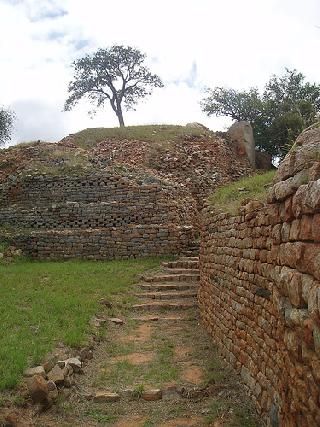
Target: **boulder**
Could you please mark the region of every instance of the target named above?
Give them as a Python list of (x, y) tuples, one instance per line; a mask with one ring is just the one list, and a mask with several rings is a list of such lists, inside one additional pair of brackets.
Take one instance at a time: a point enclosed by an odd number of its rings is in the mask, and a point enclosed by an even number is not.
[(49, 390), (47, 382), (41, 375), (36, 375), (27, 380), (27, 386), (33, 403), (42, 405), (43, 406), (48, 406), (50, 403)]
[(227, 133), (228, 137), (230, 138), (231, 142), (235, 147), (238, 155), (242, 156), (246, 155), (248, 158), (251, 166), (254, 170), (256, 166), (255, 155), (255, 144), (252, 127), (249, 122), (245, 121), (240, 121), (233, 124), (229, 129)]
[(46, 377), (46, 373), (44, 367), (42, 366), (36, 366), (38, 367), (29, 368), (24, 371), (24, 376), (27, 377), (32, 377), (35, 375), (39, 375), (43, 377), (44, 378)]
[(192, 128), (206, 130), (210, 130), (207, 127), (202, 124), (198, 122), (191, 122), (186, 124), (186, 127)]
[(78, 359), (80, 358), (72, 357), (74, 358), (70, 358), (65, 361), (65, 365), (68, 366), (68, 365), (72, 368), (74, 372), (78, 373), (81, 372), (82, 366), (82, 362)]
[(64, 382), (64, 371), (57, 365), (47, 374), (48, 380), (49, 380), (53, 381), (56, 385), (65, 383)]

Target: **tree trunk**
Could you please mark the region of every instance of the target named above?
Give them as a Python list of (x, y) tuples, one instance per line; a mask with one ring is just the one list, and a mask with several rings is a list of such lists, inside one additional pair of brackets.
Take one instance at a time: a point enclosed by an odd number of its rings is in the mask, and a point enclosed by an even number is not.
[(120, 105), (116, 106), (118, 107), (116, 112), (116, 116), (117, 115), (120, 127), (125, 127), (123, 116), (122, 110)]

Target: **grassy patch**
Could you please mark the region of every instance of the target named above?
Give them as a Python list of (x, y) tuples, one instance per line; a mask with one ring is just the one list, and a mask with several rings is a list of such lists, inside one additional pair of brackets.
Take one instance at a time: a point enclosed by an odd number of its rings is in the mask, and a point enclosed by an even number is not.
[(104, 425), (106, 424), (104, 423), (111, 423), (116, 421), (118, 417), (112, 414), (108, 414), (106, 410), (96, 409), (94, 408), (89, 410), (84, 414), (95, 421)]
[(113, 294), (116, 301), (122, 302), (116, 294), (128, 288), (136, 280), (137, 276), (147, 269), (155, 267), (159, 263), (159, 259), (143, 259), (139, 260), (99, 262), (81, 261), (57, 262), (38, 262), (22, 261), (8, 265), (0, 265), (0, 390), (16, 386), (25, 368), (41, 362), (45, 354), (53, 349), (58, 342), (63, 342), (67, 345), (76, 347), (84, 343), (90, 330), (89, 319), (102, 307), (97, 303), (100, 298), (110, 298)]
[(242, 202), (246, 199), (254, 199), (263, 201), (265, 199), (268, 188), (271, 184), (275, 174), (275, 171), (270, 171), (262, 174), (257, 174), (250, 177), (247, 177), (235, 182), (219, 188), (214, 194), (209, 197), (210, 204), (222, 209), (227, 212), (236, 213)]
[(186, 136), (200, 136), (207, 132), (209, 132), (202, 129), (193, 128), (184, 126), (172, 125), (147, 125), (143, 126), (130, 126), (123, 128), (89, 128), (81, 131), (73, 135), (73, 138), (76, 144), (85, 148), (93, 146), (97, 143), (106, 139), (131, 140), (138, 140), (154, 142), (176, 141)]
[(239, 403), (229, 402), (226, 399), (220, 398), (214, 400), (209, 404), (208, 409), (209, 413), (206, 418), (206, 424), (210, 426), (219, 420), (223, 421), (223, 425), (226, 427), (259, 427), (251, 405), (250, 407), (243, 406)]

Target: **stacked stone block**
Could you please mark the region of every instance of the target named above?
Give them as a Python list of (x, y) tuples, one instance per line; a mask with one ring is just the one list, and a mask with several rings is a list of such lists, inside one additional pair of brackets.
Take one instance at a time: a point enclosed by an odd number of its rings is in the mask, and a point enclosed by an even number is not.
[(56, 259), (74, 258), (103, 259), (121, 258), (182, 253), (192, 246), (195, 234), (194, 230), (197, 220), (195, 203), (186, 192), (173, 185), (147, 184), (135, 180), (130, 177), (112, 174), (99, 174), (79, 177), (33, 175), (7, 180), (0, 188), (0, 222), (2, 229), (14, 231), (10, 241), (25, 252), (35, 258)]
[(202, 319), (226, 360), (238, 370), (259, 411), (265, 418), (268, 425), (277, 426), (319, 426), (320, 420), (320, 236), (320, 129), (311, 129), (300, 136), (294, 147), (279, 168), (276, 181), (271, 190), (266, 205), (253, 200), (241, 208), (238, 215), (220, 213), (209, 207), (205, 208), (200, 253), (200, 270), (201, 278), (199, 300)]

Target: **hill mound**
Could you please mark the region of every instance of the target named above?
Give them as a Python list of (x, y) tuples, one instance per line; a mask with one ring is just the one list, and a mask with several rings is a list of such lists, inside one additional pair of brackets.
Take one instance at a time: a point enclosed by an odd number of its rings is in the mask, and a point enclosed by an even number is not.
[(234, 148), (227, 139), (225, 134), (217, 134), (203, 127), (162, 125), (152, 125), (148, 126), (135, 126), (124, 128), (99, 128), (87, 129), (68, 136), (57, 143), (33, 142), (12, 147), (6, 150), (0, 150), (0, 182), (5, 182), (11, 175), (20, 175), (81, 176), (101, 172), (109, 172), (126, 176), (146, 182), (158, 182), (164, 185), (167, 183), (184, 188), (196, 199), (198, 206), (202, 205), (203, 200), (218, 186), (234, 180), (249, 173), (250, 168), (246, 157), (239, 157)]

